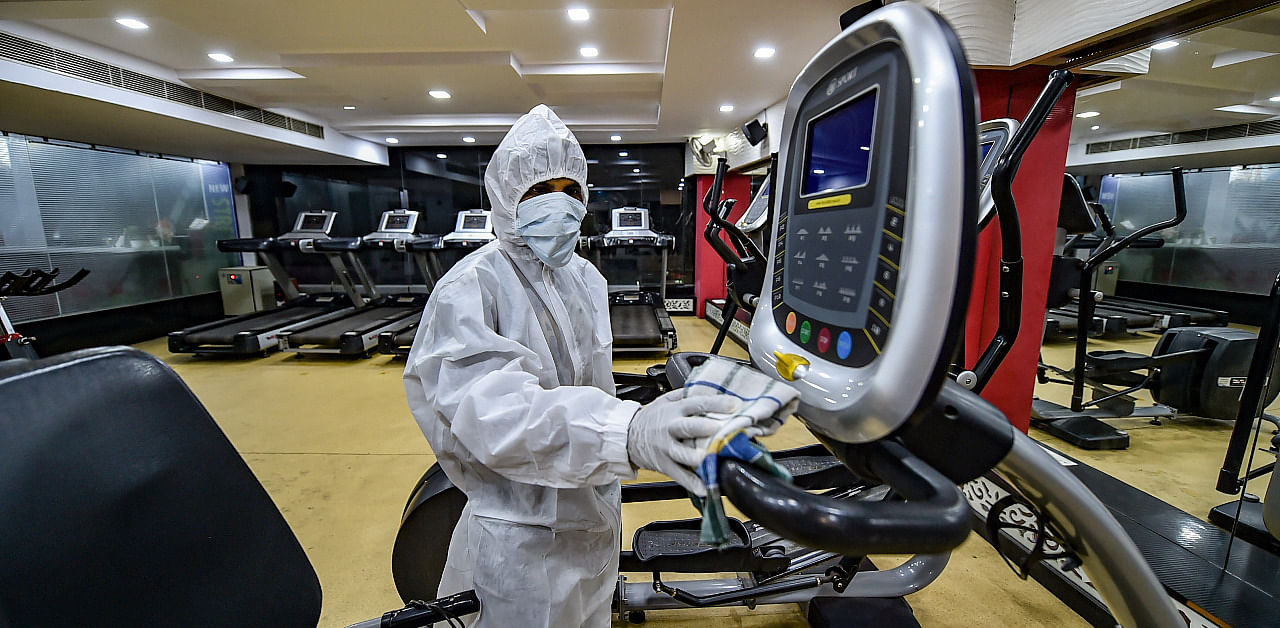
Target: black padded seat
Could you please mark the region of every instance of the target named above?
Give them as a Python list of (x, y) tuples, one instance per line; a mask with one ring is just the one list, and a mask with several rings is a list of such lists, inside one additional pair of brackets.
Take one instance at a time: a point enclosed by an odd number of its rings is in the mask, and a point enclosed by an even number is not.
[(610, 309), (611, 326), (615, 347), (650, 347), (663, 345), (663, 338), (652, 305), (642, 303), (640, 304), (613, 304)]
[(122, 346), (75, 352), (41, 360), (0, 361), (0, 558), (0, 626), (316, 626), (321, 608), (320, 583), (299, 542), (260, 483), (194, 395), (171, 369), (150, 355)]
[(1076, 179), (1068, 174), (1064, 174), (1058, 220), (1058, 226), (1071, 235), (1092, 233), (1099, 228), (1096, 216), (1090, 208)]

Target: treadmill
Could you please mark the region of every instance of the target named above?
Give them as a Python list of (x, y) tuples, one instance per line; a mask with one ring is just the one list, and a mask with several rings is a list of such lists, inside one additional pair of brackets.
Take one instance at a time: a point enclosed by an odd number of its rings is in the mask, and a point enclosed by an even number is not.
[[(345, 315), (365, 303), (353, 284), (349, 268), (341, 262), (341, 253), (322, 253), (315, 248), (315, 244), (330, 239), (329, 233), (337, 213), (327, 210), (312, 210), (299, 213), (292, 230), (276, 238), (247, 238), (219, 240), (217, 246), (222, 252), (255, 253), (264, 261), (287, 301), (279, 308), (246, 314), (173, 332), (168, 335), (169, 350), (174, 353), (191, 353), (199, 355), (221, 354), (237, 356), (267, 355), (278, 347), (278, 336), (285, 331), (311, 324), (335, 319)], [(343, 287), (343, 292), (303, 293), (295, 287), (276, 254), (286, 250), (325, 254)]]
[[(492, 226), (490, 210), (471, 209), (462, 211), (457, 214), (454, 231), (448, 234), (418, 237), (405, 242), (405, 249), (413, 255), (415, 262), (434, 288), (435, 278), (442, 278), (445, 272), (469, 253), (496, 239)], [(380, 333), (378, 337), (378, 352), (388, 355), (404, 356), (409, 353), (420, 321), (418, 317), (410, 317), (394, 324)]]
[[(297, 353), (300, 358), (305, 353), (369, 357), (377, 346), (379, 334), (394, 328), (403, 321), (414, 320), (421, 314), (429, 295), (425, 292), (410, 292), (394, 295), (379, 295), (373, 281), (369, 280), (371, 302), (365, 307), (356, 309), (341, 317), (298, 327), (282, 333), (278, 337), (280, 349)], [(360, 250), (393, 250), (407, 254), (407, 244), (417, 238), (416, 230), (420, 212), (404, 209), (396, 209), (383, 212), (377, 230), (363, 237), (345, 238), (334, 238), (314, 244), (317, 250), (325, 252), (352, 252)], [(350, 261), (358, 276), (369, 277), (360, 259), (351, 254)], [(434, 280), (428, 269), (421, 266), (428, 289), (434, 285)]]
[(595, 251), (596, 266), (604, 273), (601, 251), (608, 249), (616, 252), (625, 249), (648, 249), (661, 251), (661, 272), (657, 291), (644, 289), (638, 276), (636, 284), (609, 284), (610, 315), (614, 352), (672, 352), (677, 346), (676, 330), (665, 307), (667, 265), (669, 251), (674, 249), (675, 236), (656, 233), (650, 229), (650, 217), (648, 208), (623, 207), (611, 209), (611, 230), (603, 235), (599, 234), (581, 239), (583, 249)]

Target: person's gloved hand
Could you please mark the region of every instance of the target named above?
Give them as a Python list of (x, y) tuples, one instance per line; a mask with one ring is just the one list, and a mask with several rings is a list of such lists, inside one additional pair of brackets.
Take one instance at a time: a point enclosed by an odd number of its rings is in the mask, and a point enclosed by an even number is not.
[(698, 497), (704, 497), (707, 492), (703, 483), (692, 470), (700, 464), (706, 452), (696, 446), (695, 441), (713, 436), (722, 425), (721, 421), (698, 415), (709, 413), (732, 413), (739, 407), (740, 401), (728, 395), (705, 395), (686, 397), (683, 388), (665, 394), (639, 409), (631, 420), (628, 429), (627, 450), (632, 465), (666, 474)]

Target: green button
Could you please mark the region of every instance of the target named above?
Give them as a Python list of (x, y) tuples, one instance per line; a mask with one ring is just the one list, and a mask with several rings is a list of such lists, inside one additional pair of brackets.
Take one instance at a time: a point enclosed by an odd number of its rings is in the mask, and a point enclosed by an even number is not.
[(801, 343), (804, 344), (809, 342), (811, 337), (811, 325), (809, 321), (803, 321), (800, 326), (800, 331), (799, 338)]

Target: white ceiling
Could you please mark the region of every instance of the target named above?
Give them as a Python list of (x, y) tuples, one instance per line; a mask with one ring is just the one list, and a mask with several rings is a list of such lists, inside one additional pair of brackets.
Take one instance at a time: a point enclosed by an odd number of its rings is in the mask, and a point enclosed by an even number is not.
[[(1087, 119), (1075, 119), (1071, 143), (1089, 142), (1261, 121), (1280, 116), (1280, 102), (1271, 102), (1268, 98), (1280, 96), (1280, 8), (1218, 26), (1190, 36), (1176, 39), (1180, 45), (1166, 50), (1150, 50), (1150, 68), (1147, 73), (1123, 78), (1119, 82), (1081, 91), (1075, 106), (1075, 112), (1097, 111), (1101, 115)], [(1245, 106), (1250, 113), (1221, 111), (1218, 107)]]
[[(0, 2), (0, 19), (23, 22), (162, 66), (191, 86), (261, 107), (285, 110), (324, 124), (331, 130), (379, 142), (392, 135), (404, 145), (452, 145), (471, 134), (482, 144), (496, 143), (514, 118), (541, 101), (553, 107), (586, 143), (607, 142), (615, 132), (626, 142), (678, 141), (706, 132), (731, 130), (782, 97), (805, 62), (839, 30), (837, 17), (857, 0), (520, 0), (312, 0), (291, 2), (263, 0), (74, 0)], [(234, 77), (227, 69), (286, 69), (306, 78), (253, 80)], [(589, 22), (570, 22), (565, 14), (569, 5), (589, 8)], [(113, 20), (128, 16), (148, 22), (150, 29), (133, 32)], [(773, 59), (757, 60), (751, 53), (761, 44), (778, 50)], [(236, 62), (222, 65), (205, 56), (215, 50), (234, 56)], [(587, 44), (599, 48), (599, 57), (586, 60), (577, 50)], [(426, 94), (431, 89), (447, 89), (453, 98), (439, 101)], [(719, 106), (733, 103), (733, 113), (720, 113)]]

